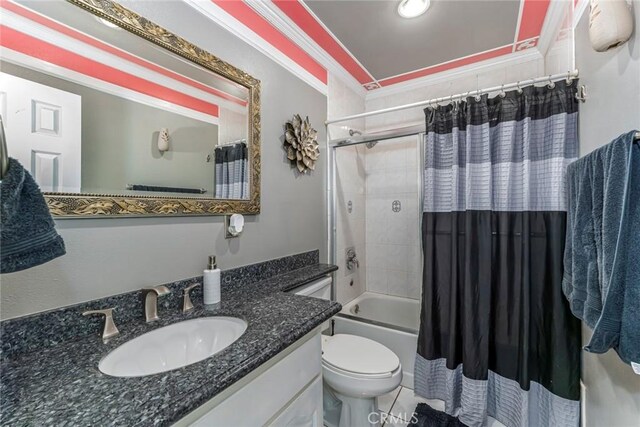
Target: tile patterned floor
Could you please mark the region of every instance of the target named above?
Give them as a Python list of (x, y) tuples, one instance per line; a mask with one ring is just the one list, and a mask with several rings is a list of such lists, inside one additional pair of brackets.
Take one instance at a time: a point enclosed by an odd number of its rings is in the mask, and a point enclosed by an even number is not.
[[(378, 408), (386, 420), (382, 427), (404, 427), (408, 425), (414, 410), (419, 403), (423, 402), (437, 410), (444, 411), (444, 402), (436, 399), (428, 400), (414, 394), (413, 390), (405, 387), (400, 386), (391, 392), (382, 396), (378, 400)], [(487, 427), (506, 427), (493, 418), (489, 417)]]

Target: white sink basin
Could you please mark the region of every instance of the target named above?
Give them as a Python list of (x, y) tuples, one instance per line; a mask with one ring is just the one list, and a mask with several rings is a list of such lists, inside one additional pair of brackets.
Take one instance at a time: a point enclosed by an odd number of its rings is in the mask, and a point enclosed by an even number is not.
[(123, 344), (112, 351), (99, 363), (99, 370), (105, 374), (118, 377), (139, 377), (168, 371), (189, 365), (205, 359), (219, 352), (230, 345), (242, 335), (247, 327), (247, 323), (241, 319), (230, 317), (206, 317), (185, 321), (160, 328), (142, 335)]

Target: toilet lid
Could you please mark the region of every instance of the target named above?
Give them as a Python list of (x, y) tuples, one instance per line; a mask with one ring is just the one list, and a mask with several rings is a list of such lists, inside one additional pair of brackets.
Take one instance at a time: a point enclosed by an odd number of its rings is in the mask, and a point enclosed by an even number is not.
[(391, 350), (379, 343), (363, 337), (344, 334), (338, 334), (326, 340), (323, 340), (323, 361), (345, 371), (361, 374), (371, 375), (388, 373), (392, 372), (398, 368), (400, 363), (398, 357)]

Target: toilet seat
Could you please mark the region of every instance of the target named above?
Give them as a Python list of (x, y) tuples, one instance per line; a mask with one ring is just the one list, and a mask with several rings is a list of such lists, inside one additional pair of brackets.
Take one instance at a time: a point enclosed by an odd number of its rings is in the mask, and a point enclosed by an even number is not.
[(323, 337), (322, 346), (323, 355), (322, 360), (324, 366), (341, 374), (362, 379), (377, 379), (390, 378), (396, 373), (400, 366), (399, 358), (391, 350), (379, 343), (363, 337), (345, 334), (338, 334), (331, 337)]
[(334, 372), (342, 375), (351, 377), (355, 379), (364, 379), (362, 380), (371, 379), (383, 379), (392, 377), (398, 370), (398, 367), (395, 371), (376, 374), (365, 374), (344, 370), (329, 363), (323, 360), (322, 364), (324, 369), (330, 370)]

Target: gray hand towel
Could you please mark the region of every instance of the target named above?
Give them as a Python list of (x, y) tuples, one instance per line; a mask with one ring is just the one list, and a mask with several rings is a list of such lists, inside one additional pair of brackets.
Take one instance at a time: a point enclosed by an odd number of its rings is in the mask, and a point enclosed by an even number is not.
[(19, 271), (45, 263), (66, 253), (64, 242), (55, 230), (55, 226), (44, 198), (38, 186), (31, 176), (17, 160), (9, 158), (9, 166), (6, 175), (0, 184), (0, 273), (7, 273)]
[(638, 259), (640, 252), (640, 152), (640, 146), (634, 142), (635, 131), (620, 136), (616, 140), (569, 165), (567, 172), (568, 218), (564, 265), (563, 290), (569, 301), (573, 313), (593, 329), (593, 335), (585, 350), (596, 353), (603, 353), (612, 348), (617, 351), (621, 359), (627, 363), (640, 361), (640, 263)]

